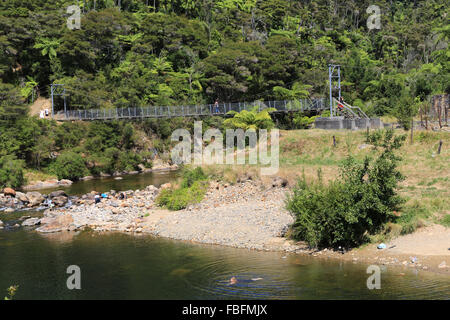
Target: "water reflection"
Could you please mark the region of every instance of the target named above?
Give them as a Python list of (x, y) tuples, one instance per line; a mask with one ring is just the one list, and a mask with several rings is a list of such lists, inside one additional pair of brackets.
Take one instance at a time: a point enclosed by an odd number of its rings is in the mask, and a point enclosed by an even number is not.
[(61, 187), (39, 190), (40, 193), (46, 194), (56, 190), (62, 189), (69, 195), (80, 195), (88, 193), (94, 190), (98, 192), (106, 192), (112, 190), (120, 191), (142, 189), (149, 185), (154, 185), (158, 187), (163, 184), (173, 180), (177, 177), (178, 173), (177, 171), (163, 171), (157, 172), (121, 176), (122, 180), (117, 180), (113, 177), (99, 178), (91, 180), (74, 182), (71, 186), (64, 188)]
[[(340, 261), (319, 259), (313, 257), (272, 252), (261, 252), (217, 246), (201, 245), (146, 236), (134, 236), (123, 234), (104, 234), (88, 232), (61, 233), (45, 235), (19, 228), (0, 231), (0, 291), (14, 284), (20, 285), (17, 299), (449, 299), (450, 277), (390, 267), (382, 269), (381, 290), (368, 290), (366, 286), (366, 265)], [(94, 189), (98, 191), (135, 189), (142, 188), (150, 184), (158, 185), (172, 180), (177, 173), (171, 172), (167, 174), (129, 176), (119, 181), (112, 179), (95, 180), (72, 185), (66, 192), (70, 194), (82, 194)], [(67, 275), (66, 270), (69, 265), (80, 265), (82, 276), (82, 290), (68, 290), (66, 286)], [(24, 215), (23, 212), (8, 214), (8, 224)], [(29, 210), (26, 215), (32, 216), (40, 214)], [(236, 283), (229, 282), (232, 277), (237, 279)]]
[[(323, 260), (306, 256), (288, 255), (285, 260), (282, 253), (260, 252), (216, 246), (199, 245), (144, 236), (138, 237), (122, 234), (102, 234), (87, 232), (70, 235), (43, 236), (36, 233), (19, 230), (14, 232), (0, 232), (0, 288), (6, 288), (13, 283), (21, 286), (16, 298), (23, 299), (196, 299), (413, 299), (446, 299), (450, 288), (450, 277), (405, 271), (405, 275), (400, 277), (398, 270), (388, 268), (382, 274), (382, 290), (368, 290), (366, 286), (366, 265)], [(65, 286), (67, 267), (73, 264), (80, 266), (82, 274), (82, 291), (68, 291)], [(234, 276), (239, 280), (231, 285), (230, 280)]]

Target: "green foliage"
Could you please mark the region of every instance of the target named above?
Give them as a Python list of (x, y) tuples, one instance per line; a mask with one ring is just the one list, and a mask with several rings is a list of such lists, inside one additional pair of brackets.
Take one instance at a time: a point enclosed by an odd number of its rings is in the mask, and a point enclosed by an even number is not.
[(58, 39), (49, 39), (43, 38), (36, 41), (38, 41), (33, 47), (33, 48), (41, 50), (41, 54), (44, 56), (48, 56), (51, 61), (55, 58), (56, 58), (57, 54), (56, 50), (60, 44)]
[(206, 193), (208, 187), (207, 176), (200, 167), (193, 169), (185, 169), (182, 173), (182, 180), (180, 188), (176, 189), (166, 189), (162, 190), (156, 199), (156, 203), (160, 206), (165, 207), (170, 210), (181, 210), (192, 204), (199, 203), (203, 198)]
[(370, 143), (380, 150), (375, 158), (366, 157), (362, 163), (358, 162), (350, 155), (340, 168), (340, 178), (325, 186), (321, 181), (309, 184), (304, 179), (300, 180), (294, 191), (293, 195), (288, 198), (287, 207), (295, 216), (292, 235), (295, 239), (307, 241), (311, 247), (353, 247), (369, 241), (369, 236), (379, 232), (387, 222), (395, 220), (394, 210), (398, 210), (400, 206), (404, 201), (396, 192), (397, 184), (404, 178), (397, 169), (400, 159), (394, 152), (402, 146), (405, 136), (394, 136), (392, 129), (384, 132), (379, 131), (369, 136)]
[(442, 220), (439, 222), (446, 227), (450, 227), (450, 215), (448, 214), (446, 214)]
[(203, 171), (201, 167), (196, 167), (195, 169), (191, 170), (185, 169), (182, 174), (183, 179), (181, 185), (182, 188), (188, 188), (192, 186), (196, 181), (203, 181), (207, 179), (207, 176)]
[(415, 231), (428, 216), (427, 210), (417, 202), (407, 206), (403, 209), (400, 217), (396, 221), (401, 227), (400, 234), (404, 235), (405, 234), (409, 234)]
[(309, 97), (309, 90), (313, 87), (310, 85), (303, 85), (297, 82), (295, 82), (291, 90), (279, 86), (275, 86), (273, 89), (275, 96), (276, 99), (281, 100), (286, 100), (303, 99)]
[(140, 155), (130, 151), (126, 152), (120, 152), (115, 167), (116, 171), (132, 171), (137, 170), (138, 166), (142, 161), (142, 159)]
[(301, 112), (299, 112), (294, 115), (293, 123), (296, 125), (297, 128), (302, 129), (306, 129), (310, 128), (315, 121), (315, 119), (319, 116), (315, 116), (309, 117), (305, 115)]
[(32, 95), (33, 91), (38, 84), (37, 82), (30, 77), (28, 77), (28, 81), (24, 83), (26, 84), (25, 85), (21, 90), (21, 94), (23, 98), (27, 99)]
[(260, 111), (258, 106), (254, 106), (250, 111), (242, 110), (240, 113), (233, 111), (227, 113), (234, 116), (233, 117), (224, 121), (224, 127), (234, 129), (252, 130), (267, 129), (269, 130), (274, 127), (273, 121), (270, 115), (270, 112), (277, 111), (273, 108), (267, 108)]
[(58, 156), (56, 160), (51, 164), (50, 168), (51, 172), (57, 175), (58, 179), (63, 179), (76, 180), (86, 175), (87, 171), (84, 159), (80, 155), (70, 151), (68, 151)]
[(24, 165), (23, 160), (18, 160), (12, 155), (8, 155), (6, 156), (0, 157), (0, 188), (9, 187), (14, 188), (18, 188), (24, 184), (25, 180), (23, 173)]
[(405, 130), (409, 130), (411, 127), (411, 123), (414, 117), (417, 113), (418, 109), (417, 104), (418, 106), (419, 99), (413, 100), (408, 91), (405, 91), (398, 99), (396, 103), (396, 107), (394, 113), (397, 118), (399, 123)]
[(17, 88), (10, 84), (4, 83), (0, 79), (0, 126), (13, 126), (15, 121), (25, 116), (27, 112), (22, 99), (20, 92)]
[(131, 149), (134, 145), (135, 144), (134, 137), (134, 129), (131, 123), (127, 123), (124, 127), (123, 129), (122, 136), (122, 145), (123, 145), (125, 149)]
[(162, 190), (156, 199), (156, 203), (160, 206), (175, 211), (185, 209), (188, 205), (198, 203), (202, 200), (206, 192), (207, 188), (206, 182), (196, 181), (188, 188), (172, 189), (168, 189)]
[[(80, 2), (84, 9), (80, 30), (69, 30), (66, 26), (67, 16), (60, 12), (74, 1), (9, 0), (0, 2), (0, 156), (13, 155), (25, 161), (26, 167), (47, 168), (55, 155), (69, 149), (85, 155), (94, 171), (103, 168), (134, 167), (135, 159), (108, 164), (104, 152), (109, 148), (140, 153), (146, 151), (136, 129), (119, 122), (57, 125), (27, 119), (28, 108), (25, 104), (34, 90), (43, 97), (49, 97), (51, 83), (65, 83), (68, 110), (100, 108), (107, 112), (113, 107), (130, 108), (152, 105), (188, 105), (212, 103), (218, 98), (220, 102), (259, 101), (321, 97), (328, 94), (327, 69), (329, 63), (341, 64), (343, 94), (346, 101), (360, 107), (370, 115), (395, 115), (406, 129), (419, 105), (428, 102), (433, 94), (450, 93), (449, 30), (446, 18), (449, 14), (448, 6), (437, 0), (413, 2), (381, 0), (377, 2), (383, 13), (382, 30), (367, 30), (365, 9), (373, 3), (366, 1), (346, 0), (342, 1), (238, 0), (211, 1), (175, 0), (153, 1), (131, 0), (122, 1), (104, 0), (96, 2), (96, 10), (92, 10), (92, 1)], [(168, 140), (175, 125), (193, 126), (175, 119), (165, 120), (144, 120), (148, 126), (140, 126), (154, 144), (150, 147), (162, 154), (171, 146)], [(250, 109), (243, 114), (226, 120), (226, 128), (271, 128), (274, 124), (265, 113), (259, 121)], [(311, 118), (298, 117), (294, 119), (280, 116), (282, 128), (308, 127)], [(63, 103), (62, 97), (55, 97), (56, 112), (61, 111)], [(222, 128), (222, 123), (215, 119), (214, 127)], [(290, 110), (296, 110), (298, 103), (293, 102)]]
[(13, 298), (16, 294), (17, 291), (19, 287), (18, 285), (13, 285), (15, 286), (11, 286), (7, 289), (8, 295), (3, 299), (6, 300), (13, 300)]

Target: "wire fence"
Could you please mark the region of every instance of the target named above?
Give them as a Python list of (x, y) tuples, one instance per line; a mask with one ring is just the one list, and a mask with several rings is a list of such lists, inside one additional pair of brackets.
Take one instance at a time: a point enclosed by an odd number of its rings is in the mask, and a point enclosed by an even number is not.
[(314, 98), (312, 99), (301, 99), (289, 101), (285, 100), (281, 101), (265, 101), (226, 103), (200, 105), (180, 106), (151, 106), (145, 107), (123, 108), (73, 110), (70, 110), (62, 113), (58, 120), (102, 120), (123, 119), (146, 118), (160, 118), (183, 117), (208, 116), (225, 116), (231, 111), (240, 112), (244, 110), (249, 111), (256, 107), (260, 111), (269, 108), (274, 108), (278, 112), (309, 111), (317, 110), (318, 111), (327, 109), (325, 98)]

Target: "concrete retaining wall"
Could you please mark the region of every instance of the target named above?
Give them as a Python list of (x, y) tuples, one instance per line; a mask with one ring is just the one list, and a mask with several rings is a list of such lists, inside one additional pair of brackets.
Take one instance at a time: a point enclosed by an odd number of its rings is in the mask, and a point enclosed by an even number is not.
[(337, 117), (333, 118), (317, 118), (315, 121), (315, 127), (320, 129), (331, 130), (335, 130), (344, 129), (343, 123), (344, 117)]
[(315, 121), (315, 127), (319, 129), (330, 130), (334, 130), (345, 129), (350, 130), (367, 129), (368, 127), (374, 129), (383, 128), (383, 123), (379, 118), (365, 119), (346, 119), (343, 117), (336, 117), (332, 118), (317, 118)]
[(380, 118), (371, 118), (370, 121), (370, 128), (375, 129), (383, 128), (384, 126), (384, 125)]

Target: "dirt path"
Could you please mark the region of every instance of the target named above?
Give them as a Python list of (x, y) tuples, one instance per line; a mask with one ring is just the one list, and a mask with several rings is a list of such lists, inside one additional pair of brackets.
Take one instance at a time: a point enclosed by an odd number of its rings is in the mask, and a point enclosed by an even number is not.
[(39, 116), (41, 110), (49, 109), (49, 114), (51, 117), (51, 101), (48, 99), (41, 97), (39, 97), (30, 107), (29, 115), (32, 116)]
[[(389, 247), (396, 246), (389, 250), (391, 253), (408, 254), (412, 254), (426, 256), (438, 255), (447, 256), (450, 258), (450, 229), (440, 225), (435, 225), (419, 229), (415, 233), (403, 236), (393, 240), (387, 244), (388, 249)], [(448, 261), (449, 265), (450, 261)]]
[(449, 275), (450, 277), (450, 228), (446, 228), (440, 225), (434, 225), (418, 229), (415, 233), (399, 237), (385, 244), (387, 249), (378, 249), (376, 244), (370, 244), (361, 248), (351, 250), (343, 254), (338, 252), (327, 250), (311, 253), (313, 256), (329, 257), (356, 262), (361, 262), (370, 264), (400, 266), (405, 269), (414, 268), (418, 270), (426, 270)]

